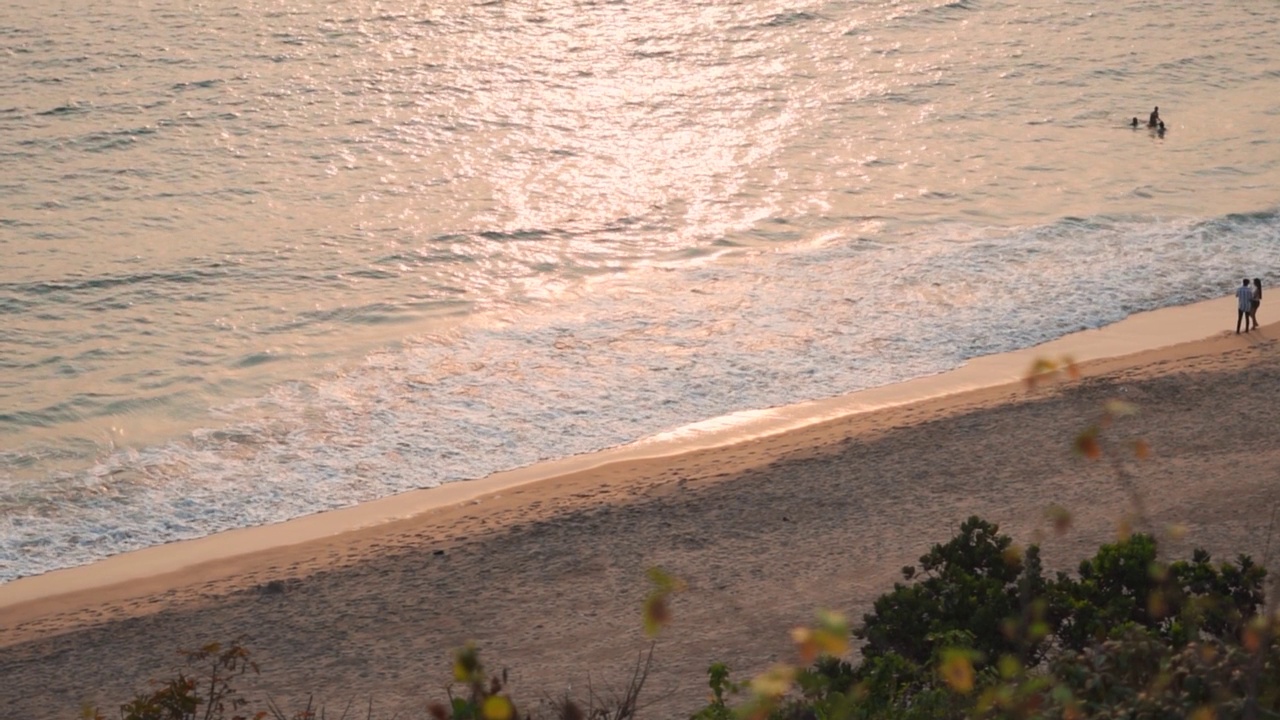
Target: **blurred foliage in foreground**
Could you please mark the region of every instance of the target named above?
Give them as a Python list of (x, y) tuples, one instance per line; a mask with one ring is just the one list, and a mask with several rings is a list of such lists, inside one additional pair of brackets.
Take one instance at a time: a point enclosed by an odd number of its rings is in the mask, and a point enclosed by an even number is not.
[[(1216, 564), (1200, 549), (1188, 561), (1162, 562), (1154, 535), (1131, 533), (1131, 522), (1151, 526), (1126, 461), (1150, 455), (1146, 441), (1113, 438), (1115, 423), (1138, 412), (1133, 404), (1115, 400), (1105, 403), (1097, 420), (1075, 436), (1073, 447), (1084, 458), (1107, 461), (1118, 486), (1130, 496), (1132, 506), (1115, 543), (1103, 545), (1073, 573), (1045, 574), (1037, 544), (1021, 549), (994, 524), (971, 516), (955, 537), (925, 553), (852, 629), (838, 613), (820, 613), (814, 625), (792, 630), (798, 663), (777, 665), (747, 681), (735, 682), (727, 665), (717, 662), (708, 669), (709, 701), (691, 720), (813, 720), (1056, 719), (1209, 720), (1280, 718), (1280, 621), (1264, 594), (1266, 571), (1247, 556)], [(182, 672), (120, 707), (121, 720), (324, 720), (326, 712), (308, 707), (289, 714), (273, 703), (253, 714), (232, 685), (245, 674), (259, 670), (239, 641), (228, 646), (213, 644), (187, 656), (204, 674)], [(543, 703), (535, 714), (520, 710), (507, 691), (506, 675), (486, 674), (475, 646), (457, 651), (452, 672), (457, 685), (445, 689), (446, 700), (425, 704), (421, 717), (436, 720), (518, 720), (537, 716), (573, 720), (623, 720), (646, 717), (640, 695), (651, 668), (652, 648), (638, 660), (623, 691), (610, 697), (563, 698)], [(680, 579), (655, 568), (649, 571), (651, 590), (641, 610), (645, 629), (652, 637), (672, 620), (671, 599), (685, 587)], [(1037, 360), (1025, 378), (1029, 391), (1081, 375), (1073, 360)], [(1070, 514), (1052, 507), (1047, 515), (1059, 532), (1070, 527)], [(850, 640), (860, 640), (859, 658), (848, 662)], [(87, 708), (86, 720), (108, 720), (94, 708)], [(363, 717), (374, 718), (372, 699)]]
[[(1103, 546), (1073, 573), (1044, 574), (1036, 545), (1020, 550), (994, 525), (973, 516), (946, 544), (939, 544), (902, 572), (904, 581), (877, 599), (852, 636), (864, 642), (856, 665), (828, 654), (794, 673), (794, 681), (773, 694), (731, 684), (723, 666), (712, 667), (712, 702), (693, 717), (702, 720), (738, 718), (798, 719), (947, 718), (1259, 718), (1280, 714), (1280, 656), (1275, 639), (1276, 620), (1265, 611), (1265, 570), (1243, 554), (1234, 562), (1213, 563), (1208, 553), (1197, 550), (1189, 561), (1160, 562), (1154, 537), (1137, 533)], [(724, 688), (738, 691), (743, 701), (732, 707)]]
[[(733, 682), (728, 666), (718, 662), (709, 668), (710, 703), (692, 714), (693, 720), (838, 720), (966, 718), (1259, 718), (1280, 716), (1280, 652), (1276, 640), (1276, 618), (1265, 608), (1265, 570), (1246, 556), (1215, 564), (1207, 553), (1197, 550), (1189, 560), (1161, 562), (1153, 536), (1134, 533), (1102, 547), (1073, 573), (1045, 574), (1036, 544), (1021, 550), (993, 524), (972, 516), (951, 540), (937, 545), (902, 572), (903, 580), (877, 599), (856, 629), (835, 613), (821, 613), (813, 626), (793, 629), (798, 662), (776, 666), (745, 682)], [(225, 646), (213, 644), (187, 656), (200, 673), (183, 671), (119, 708), (122, 720), (303, 720), (349, 716), (307, 708), (289, 713), (271, 703), (252, 713), (232, 683), (259, 669), (239, 642)], [(515, 720), (533, 717), (616, 720), (646, 716), (640, 698), (653, 650), (639, 659), (626, 688), (614, 697), (544, 701), (535, 713), (521, 711), (508, 693), (505, 675), (487, 675), (474, 646), (457, 651), (446, 699), (425, 704), (419, 717), (437, 720)], [(681, 589), (681, 582), (655, 568), (643, 612), (646, 628), (655, 633), (670, 620), (669, 597)], [(862, 641), (857, 661), (847, 661), (850, 640)], [(88, 708), (84, 717), (105, 720), (110, 716)], [(359, 716), (374, 718), (373, 705)]]

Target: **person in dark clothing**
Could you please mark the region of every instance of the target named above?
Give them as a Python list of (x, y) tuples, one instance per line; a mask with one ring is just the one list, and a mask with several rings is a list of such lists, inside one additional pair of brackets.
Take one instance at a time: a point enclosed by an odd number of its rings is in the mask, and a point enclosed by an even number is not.
[(1148, 127), (1153, 129), (1157, 127), (1160, 120), (1159, 113), (1159, 109), (1157, 105), (1149, 116)]
[(1259, 278), (1253, 278), (1253, 284), (1251, 306), (1249, 314), (1249, 318), (1252, 322), (1252, 329), (1258, 329), (1259, 325), (1257, 321), (1256, 314), (1261, 302), (1262, 294), (1261, 282)]

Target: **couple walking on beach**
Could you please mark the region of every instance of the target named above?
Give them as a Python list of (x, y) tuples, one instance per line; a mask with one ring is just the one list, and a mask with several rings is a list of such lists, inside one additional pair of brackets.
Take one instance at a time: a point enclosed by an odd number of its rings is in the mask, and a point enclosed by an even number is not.
[(1258, 329), (1256, 314), (1261, 302), (1262, 294), (1261, 282), (1259, 278), (1253, 278), (1251, 287), (1249, 278), (1244, 278), (1241, 285), (1236, 292), (1238, 311), (1236, 331), (1238, 335), (1241, 331), (1241, 321), (1244, 320), (1244, 331), (1248, 332), (1252, 329)]

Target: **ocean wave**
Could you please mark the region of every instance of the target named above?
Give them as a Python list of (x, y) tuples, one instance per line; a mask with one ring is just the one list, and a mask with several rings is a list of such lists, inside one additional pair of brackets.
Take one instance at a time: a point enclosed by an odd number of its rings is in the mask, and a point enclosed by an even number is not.
[[(571, 302), (523, 308), (518, 323), (476, 320), (448, 335), (422, 337), (312, 380), (279, 385), (263, 396), (219, 409), (225, 422), (166, 445), (115, 452), (67, 483), (78, 491), (43, 503), (36, 519), (11, 500), (0, 543), (0, 577), (15, 577), (128, 549), (257, 522), (271, 522), (412, 489), (465, 480), (543, 460), (614, 446), (699, 421), (840, 394), (951, 369), (974, 357), (1033, 345), (1083, 328), (1098, 327), (1136, 312), (1223, 295), (1243, 263), (1265, 268), (1280, 263), (1280, 223), (1274, 210), (1200, 220), (1091, 216), (1014, 230), (948, 223), (898, 245), (847, 238), (795, 253), (753, 252), (673, 272), (656, 268), (614, 278)], [(833, 287), (828, 278), (856, 278)]]

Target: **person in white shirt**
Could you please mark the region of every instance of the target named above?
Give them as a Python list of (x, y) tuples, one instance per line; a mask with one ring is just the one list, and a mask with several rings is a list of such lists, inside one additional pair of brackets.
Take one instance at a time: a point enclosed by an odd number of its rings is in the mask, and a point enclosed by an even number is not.
[(1244, 278), (1242, 284), (1236, 291), (1238, 310), (1236, 333), (1240, 333), (1241, 322), (1245, 320), (1245, 332), (1249, 331), (1249, 323), (1247, 319), (1252, 309), (1253, 291), (1248, 278)]

